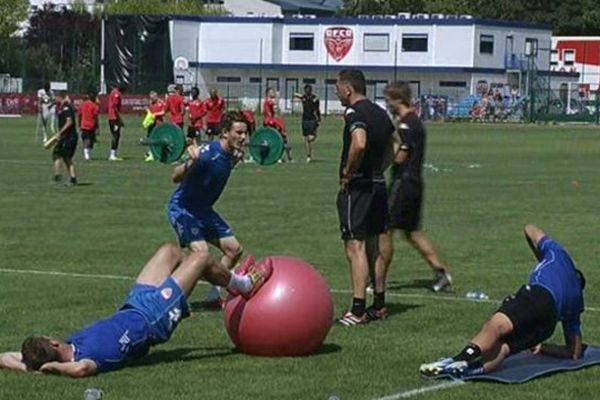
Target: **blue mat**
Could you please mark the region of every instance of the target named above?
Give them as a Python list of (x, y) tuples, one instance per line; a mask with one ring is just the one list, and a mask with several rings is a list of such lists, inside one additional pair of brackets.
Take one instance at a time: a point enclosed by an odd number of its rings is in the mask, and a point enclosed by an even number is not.
[(600, 348), (590, 346), (586, 350), (582, 359), (575, 361), (576, 360), (554, 358), (540, 355), (534, 355), (528, 352), (523, 352), (508, 358), (499, 369), (491, 373), (468, 377), (462, 380), (494, 381), (497, 382), (515, 384), (524, 383), (539, 377), (561, 372), (577, 370), (595, 365), (600, 363)]

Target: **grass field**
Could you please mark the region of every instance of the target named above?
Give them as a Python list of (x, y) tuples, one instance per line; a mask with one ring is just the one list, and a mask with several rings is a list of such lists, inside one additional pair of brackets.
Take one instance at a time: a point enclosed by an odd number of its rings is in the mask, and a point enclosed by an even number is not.
[[(520, 231), (525, 223), (535, 223), (562, 242), (588, 276), (587, 311), (583, 317), (585, 342), (600, 344), (599, 260), (600, 139), (598, 128), (454, 124), (430, 125), (427, 162), (435, 167), (426, 168), (425, 229), (455, 277), (454, 293), (435, 295), (425, 287), (432, 275), (414, 251), (399, 239), (389, 283), (390, 320), (348, 330), (334, 325), (322, 351), (313, 357), (294, 359), (253, 358), (233, 352), (219, 313), (207, 312), (182, 323), (170, 342), (154, 349), (146, 359), (134, 367), (80, 381), (0, 372), (0, 399), (79, 399), (87, 387), (103, 388), (106, 399), (329, 399), (374, 399), (440, 384), (420, 379), (417, 366), (460, 349), (504, 297), (525, 282), (534, 262)], [(171, 166), (143, 163), (143, 149), (135, 144), (142, 133), (137, 120), (129, 120), (121, 153), (126, 160), (120, 164), (105, 161), (108, 143), (106, 127), (95, 152), (96, 162), (77, 162), (81, 186), (69, 188), (52, 185), (50, 153), (33, 142), (34, 118), (0, 121), (0, 351), (17, 350), (26, 334), (39, 333), (63, 337), (98, 318), (106, 317), (119, 306), (140, 267), (161, 242), (175, 240), (165, 216), (165, 204), (174, 187), (169, 180)], [(228, 220), (245, 248), (259, 257), (277, 254), (299, 256), (317, 267), (332, 287), (338, 317), (350, 303), (348, 271), (339, 236), (335, 204), (341, 121), (333, 117), (324, 123), (317, 144), (316, 161), (308, 166), (301, 162), (264, 168), (246, 164), (236, 169), (216, 209)], [(476, 383), (455, 386), (414, 396), (431, 399), (588, 399), (596, 397), (600, 367), (537, 380), (519, 387)], [(303, 161), (297, 120), (290, 120), (297, 159)], [(484, 290), (493, 301), (477, 302), (465, 300), (466, 291)], [(192, 305), (202, 299), (206, 286), (200, 286), (191, 299)], [(76, 159), (82, 160), (80, 146)], [(555, 341), (562, 337), (558, 328)]]

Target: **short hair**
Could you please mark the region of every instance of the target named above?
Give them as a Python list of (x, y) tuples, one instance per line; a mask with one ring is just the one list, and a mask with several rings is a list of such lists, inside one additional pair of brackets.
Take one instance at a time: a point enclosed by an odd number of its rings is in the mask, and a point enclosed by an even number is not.
[(220, 131), (230, 131), (234, 123), (244, 123), (247, 127), (249, 124), (245, 116), (241, 112), (236, 110), (232, 110), (225, 113), (221, 120), (220, 127)]
[(90, 89), (87, 94), (88, 99), (91, 101), (95, 101), (97, 97), (97, 93), (94, 89)]
[(195, 86), (193, 88), (192, 86), (191, 92), (192, 98), (195, 99), (198, 97), (199, 97), (199, 88)]
[(311, 84), (307, 84), (304, 86), (304, 90), (311, 90), (311, 92), (313, 88)]
[(40, 336), (29, 336), (24, 341), (21, 347), (22, 359), (28, 370), (39, 370), (41, 366), (48, 362), (59, 361), (59, 355), (57, 350), (52, 345), (48, 338)]
[(44, 89), (47, 91), (49, 91), (51, 86), (50, 83), (51, 82), (46, 82), (44, 85)]
[(183, 90), (183, 88), (181, 84), (176, 84), (174, 89), (176, 90), (174, 91), (182, 92)]
[(267, 87), (265, 90), (265, 94), (266, 94), (270, 93), (268, 92), (275, 89), (272, 87)]
[(364, 75), (362, 71), (357, 69), (345, 69), (340, 71), (338, 77), (340, 82), (346, 83), (352, 87), (357, 94), (366, 95), (366, 80)]
[(412, 92), (410, 87), (408, 83), (404, 82), (394, 82), (386, 86), (384, 90), (384, 95), (392, 100), (400, 100), (403, 105), (409, 106), (411, 105), (412, 97)]

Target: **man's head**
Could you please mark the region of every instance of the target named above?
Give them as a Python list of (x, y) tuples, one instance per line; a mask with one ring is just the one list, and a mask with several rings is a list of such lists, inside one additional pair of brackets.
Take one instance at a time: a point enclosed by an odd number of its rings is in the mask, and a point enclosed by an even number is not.
[(63, 104), (63, 103), (68, 101), (68, 95), (66, 91), (64, 90), (59, 90), (55, 95), (55, 99), (58, 104)]
[(304, 93), (308, 96), (310, 96), (311, 95), (313, 90), (312, 85), (308, 84), (307, 83), (304, 87)]
[(359, 99), (366, 95), (366, 82), (364, 74), (360, 70), (354, 69), (346, 69), (339, 72), (336, 84), (336, 93), (342, 105), (349, 106)]
[(88, 92), (87, 97), (89, 101), (95, 102), (97, 97), (97, 94), (95, 90), (91, 89)]
[(211, 89), (210, 92), (210, 97), (213, 99), (217, 99), (218, 97), (218, 90), (216, 89)]
[(156, 102), (158, 99), (158, 93), (155, 91), (150, 91), (149, 96), (152, 103), (156, 103)]
[(50, 82), (46, 82), (43, 87), (46, 92), (49, 92), (50, 90)]
[(194, 100), (198, 98), (200, 93), (198, 87), (192, 87), (191, 92), (191, 96)]
[(390, 112), (395, 115), (400, 115), (404, 111), (411, 107), (412, 93), (410, 87), (407, 83), (403, 82), (395, 82), (388, 85), (387, 86), (384, 91), (384, 95), (386, 100), (387, 106)]
[(175, 92), (180, 95), (184, 94), (183, 93), (183, 89), (182, 85), (178, 84), (175, 87)]
[(241, 151), (245, 144), (247, 138), (248, 126), (248, 122), (242, 113), (238, 111), (230, 111), (225, 113), (221, 122), (220, 129), (221, 135), (220, 135), (224, 150), (232, 152), (235, 150)]
[(68, 361), (64, 356), (64, 349), (67, 345), (51, 338), (44, 336), (30, 336), (26, 338), (21, 347), (22, 359), (28, 370), (38, 371), (40, 367), (47, 363), (56, 361), (61, 362)]
[(276, 92), (274, 88), (268, 87), (266, 90), (266, 97), (269, 98), (276, 98)]

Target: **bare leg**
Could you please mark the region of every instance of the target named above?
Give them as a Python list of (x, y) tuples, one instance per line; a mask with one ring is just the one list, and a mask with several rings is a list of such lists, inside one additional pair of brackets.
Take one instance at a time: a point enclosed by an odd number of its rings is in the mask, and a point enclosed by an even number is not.
[(174, 245), (172, 244), (165, 244), (160, 247), (148, 261), (143, 268), (136, 279), (136, 283), (157, 286), (157, 287), (163, 284), (166, 279), (171, 275), (183, 258), (183, 251)]
[(366, 299), (366, 283), (369, 278), (369, 265), (367, 257), (365, 241), (353, 240), (349, 240), (345, 242), (345, 251), (350, 268), (353, 291), (354, 298), (361, 299)]
[(386, 260), (381, 249), (382, 243), (385, 247), (389, 244), (387, 242), (388, 234), (381, 234), (370, 239), (370, 244), (367, 248), (368, 252), (369, 268), (373, 273), (374, 293), (381, 293), (385, 291), (386, 287), (387, 272), (389, 264), (386, 264)]
[(510, 349), (506, 343), (499, 343), (496, 348), (484, 355), (483, 364), (484, 372), (487, 373), (491, 372), (498, 368), (507, 357), (510, 356)]
[(447, 272), (447, 267), (442, 264), (438, 257), (432, 244), (426, 237), (422, 231), (418, 230), (419, 231), (405, 232), (406, 237), (410, 244), (420, 253), (423, 258), (433, 270), (437, 270), (441, 269)]
[(218, 248), (223, 252), (223, 256), (220, 263), (228, 269), (232, 268), (236, 265), (243, 253), (243, 249), (240, 244), (234, 236), (223, 238), (216, 243)]
[(486, 322), (479, 333), (473, 338), (471, 342), (479, 347), (484, 357), (487, 353), (492, 352), (501, 343), (501, 339), (509, 334), (513, 331), (513, 325), (510, 319), (505, 314), (497, 312)]
[(62, 159), (59, 158), (54, 161), (54, 175), (56, 176), (60, 176), (62, 173), (62, 167), (64, 166), (66, 170), (67, 168), (67, 167)]

